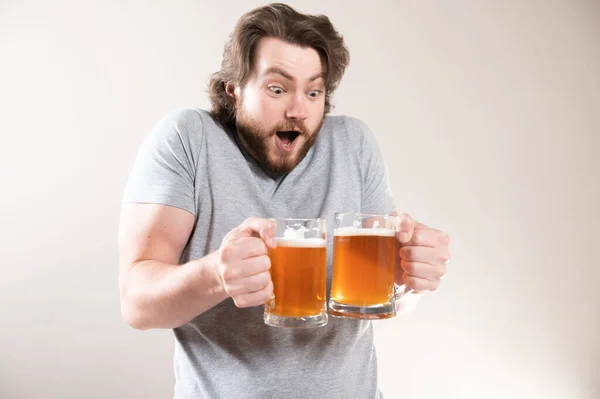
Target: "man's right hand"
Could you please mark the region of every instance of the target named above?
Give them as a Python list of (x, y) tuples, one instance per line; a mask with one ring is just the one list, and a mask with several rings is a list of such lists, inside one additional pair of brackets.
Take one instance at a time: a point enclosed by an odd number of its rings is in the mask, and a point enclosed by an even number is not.
[(269, 301), (273, 293), (273, 286), (269, 270), (271, 265), (267, 250), (276, 246), (275, 238), (276, 230), (276, 224), (270, 220), (258, 218), (248, 218), (239, 226), (230, 231), (224, 238), (220, 247), (218, 257), (218, 272), (225, 292), (233, 299), (236, 306), (241, 308), (261, 305)]

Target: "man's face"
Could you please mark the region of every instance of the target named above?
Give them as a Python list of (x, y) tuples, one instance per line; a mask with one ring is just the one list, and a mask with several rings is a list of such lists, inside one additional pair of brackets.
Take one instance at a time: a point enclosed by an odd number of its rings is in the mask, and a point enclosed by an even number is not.
[(256, 49), (253, 69), (244, 87), (236, 87), (233, 95), (236, 102), (236, 126), (241, 141), (246, 149), (265, 169), (277, 173), (288, 173), (303, 159), (314, 142), (323, 122), (325, 97), (325, 82), (320, 58), (315, 49), (299, 47), (274, 38), (264, 38), (259, 41)]

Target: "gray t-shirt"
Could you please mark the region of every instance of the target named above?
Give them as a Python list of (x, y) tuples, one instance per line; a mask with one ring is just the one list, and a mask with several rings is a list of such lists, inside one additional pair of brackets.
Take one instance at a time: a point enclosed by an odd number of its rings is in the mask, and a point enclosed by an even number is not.
[[(388, 183), (385, 165), (375, 140), (366, 125), (359, 120), (343, 116), (327, 116), (314, 144), (300, 164), (287, 175), (274, 178), (265, 173), (237, 143), (235, 135), (214, 121), (208, 112), (196, 109), (183, 109), (171, 113), (161, 120), (141, 146), (124, 194), (124, 202), (165, 204), (186, 210), (195, 216), (195, 226), (182, 255), (181, 263), (202, 257), (218, 249), (224, 236), (250, 216), (266, 217), (326, 218), (330, 233), (333, 229), (333, 212), (389, 213), (395, 210)], [(377, 365), (371, 322), (330, 317), (327, 326), (308, 329), (287, 329), (266, 326), (263, 322), (263, 306), (238, 309), (230, 298), (174, 330), (176, 341), (174, 358), (175, 378), (175, 398), (236, 398), (283, 398), (372, 399), (380, 397), (377, 379)], [(332, 233), (327, 244), (327, 293), (330, 288), (331, 274)]]

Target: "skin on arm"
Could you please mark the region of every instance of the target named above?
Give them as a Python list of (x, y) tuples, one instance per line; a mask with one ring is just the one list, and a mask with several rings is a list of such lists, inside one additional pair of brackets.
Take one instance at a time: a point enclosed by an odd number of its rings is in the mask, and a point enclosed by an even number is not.
[(194, 216), (185, 210), (164, 205), (135, 203), (123, 205), (119, 229), (119, 260), (120, 264), (119, 281), (122, 314), (125, 321), (135, 329), (172, 328), (180, 326), (221, 302), (228, 297), (218, 273), (219, 261), (218, 250), (202, 258), (180, 265), (180, 257), (194, 226)]

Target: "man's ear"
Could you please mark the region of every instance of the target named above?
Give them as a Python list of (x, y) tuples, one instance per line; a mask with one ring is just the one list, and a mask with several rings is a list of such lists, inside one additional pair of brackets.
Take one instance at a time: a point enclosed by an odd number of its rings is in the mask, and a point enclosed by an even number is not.
[(236, 90), (236, 86), (230, 82), (226, 82), (228, 83), (225, 83), (225, 91), (228, 97), (230, 97), (231, 101), (235, 106), (237, 102), (237, 98), (239, 90)]

